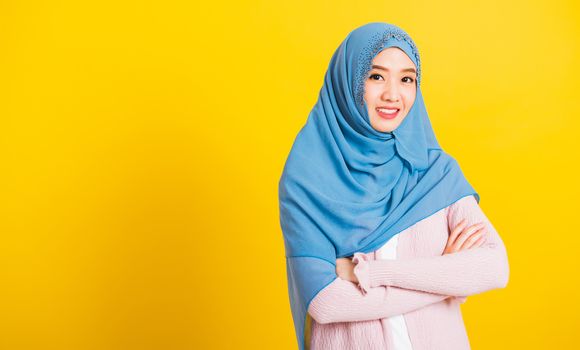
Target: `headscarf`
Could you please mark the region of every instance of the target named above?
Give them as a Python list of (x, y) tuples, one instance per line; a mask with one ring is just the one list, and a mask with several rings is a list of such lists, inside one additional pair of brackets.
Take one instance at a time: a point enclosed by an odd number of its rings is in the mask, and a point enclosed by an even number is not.
[[(278, 184), (280, 222), (284, 238), (289, 297), (298, 344), (301, 350), (305, 348), (305, 323), (309, 304), (318, 292), (336, 279), (336, 258), (352, 256), (356, 252), (369, 253), (375, 251), (397, 234), (416, 223), (468, 195), (474, 195), (479, 204), (479, 196), (465, 178), (456, 160), (442, 150), (437, 141), (431, 126), (420, 89), (421, 74), (420, 59), (416, 45), (406, 32), (394, 25), (377, 22), (357, 27), (344, 39), (331, 58), (318, 99), (293, 143)], [(391, 132), (379, 132), (371, 126), (364, 96), (364, 84), (374, 58), (379, 52), (388, 47), (398, 47), (405, 52), (417, 67), (417, 84), (416, 97), (411, 109), (398, 127)]]

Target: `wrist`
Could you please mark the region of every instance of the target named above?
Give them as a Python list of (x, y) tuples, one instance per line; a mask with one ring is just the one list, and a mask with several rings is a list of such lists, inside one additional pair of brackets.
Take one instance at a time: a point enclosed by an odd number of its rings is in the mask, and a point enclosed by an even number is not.
[(370, 287), (385, 286), (393, 286), (396, 279), (395, 271), (394, 266), (394, 261), (386, 259), (379, 259), (379, 260), (368, 261), (368, 273), (369, 283)]
[(371, 259), (369, 256), (363, 253), (355, 253), (352, 260), (354, 264), (353, 273), (356, 277), (358, 286), (361, 291), (363, 295), (367, 293), (370, 287), (369, 280), (369, 263)]

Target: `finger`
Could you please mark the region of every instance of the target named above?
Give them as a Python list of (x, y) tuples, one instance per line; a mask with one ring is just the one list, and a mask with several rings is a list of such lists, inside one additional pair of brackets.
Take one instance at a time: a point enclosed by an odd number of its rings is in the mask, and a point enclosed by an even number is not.
[(485, 234), (474, 244), (474, 248), (475, 246), (479, 247), (483, 245), (487, 240), (487, 231), (486, 234)]
[[(484, 227), (480, 227), (474, 226), (476, 227), (470, 227), (470, 228), (463, 231), (457, 239), (456, 244), (461, 250), (464, 244), (469, 240), (470, 241), (479, 238), (479, 233), (483, 228)], [(476, 238), (472, 238), (475, 234)]]
[(458, 247), (461, 247), (468, 238), (473, 234), (474, 234), (483, 228), (483, 223), (478, 223), (467, 228), (461, 232), (461, 233), (456, 240), (455, 244), (456, 243)]
[(460, 222), (452, 231), (448, 239), (447, 247), (452, 245), (459, 234), (463, 229), (465, 226), (467, 222), (466, 218), (460, 221)]
[(486, 235), (484, 234), (476, 240), (470, 246), (465, 248), (466, 249), (472, 249), (480, 247), (486, 240)]
[(483, 238), (485, 238), (485, 229), (481, 229), (475, 233), (470, 236), (464, 243), (461, 247), (460, 250), (469, 249), (472, 247)]

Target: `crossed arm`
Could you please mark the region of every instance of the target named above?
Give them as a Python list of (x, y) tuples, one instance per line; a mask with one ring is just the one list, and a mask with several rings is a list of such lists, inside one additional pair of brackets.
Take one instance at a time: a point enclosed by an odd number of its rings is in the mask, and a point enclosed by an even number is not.
[(447, 215), (449, 227), (455, 227), (463, 219), (467, 219), (467, 226), (479, 222), (484, 222), (489, 236), (485, 244), (476, 248), (439, 256), (392, 260), (383, 260), (357, 259), (357, 267), (355, 271), (360, 282), (358, 286), (354, 283), (338, 278), (318, 293), (309, 306), (308, 313), (319, 323), (363, 321), (384, 318), (413, 311), (451, 297), (463, 297), (506, 286), (509, 276), (509, 268), (505, 246), (498, 233), (482, 211), (473, 196), (467, 196), (449, 206)]

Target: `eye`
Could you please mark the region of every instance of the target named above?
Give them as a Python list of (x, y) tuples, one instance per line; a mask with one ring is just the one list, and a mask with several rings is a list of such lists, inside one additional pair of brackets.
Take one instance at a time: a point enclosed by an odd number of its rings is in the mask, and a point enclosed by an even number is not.
[(414, 81), (414, 79), (410, 77), (405, 77), (402, 79), (410, 79), (409, 83), (415, 82)]
[(370, 79), (375, 80), (377, 79), (373, 79), (374, 76), (383, 78), (382, 77), (382, 76), (378, 74), (374, 73), (376, 74), (371, 74), (369, 77)]

